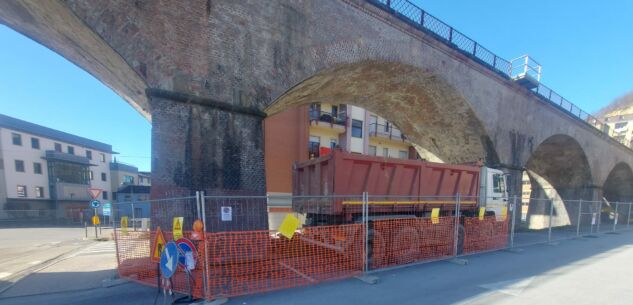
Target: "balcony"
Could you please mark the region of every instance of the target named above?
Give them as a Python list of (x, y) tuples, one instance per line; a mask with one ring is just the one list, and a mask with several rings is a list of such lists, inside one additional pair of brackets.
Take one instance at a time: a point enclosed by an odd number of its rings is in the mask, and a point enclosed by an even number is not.
[(395, 141), (405, 141), (406, 138), (399, 129), (395, 128), (393, 124), (383, 124), (371, 123), (369, 126), (369, 133), (370, 137), (378, 137)]
[(315, 126), (334, 128), (339, 129), (341, 132), (345, 130), (345, 128), (347, 121), (347, 116), (343, 113), (333, 113), (322, 111), (318, 109), (310, 109), (309, 112), (310, 125)]

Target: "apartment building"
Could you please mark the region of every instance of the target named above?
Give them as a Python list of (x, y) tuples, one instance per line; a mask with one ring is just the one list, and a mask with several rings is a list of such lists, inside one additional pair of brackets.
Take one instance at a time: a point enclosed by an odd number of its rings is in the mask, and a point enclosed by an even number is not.
[(633, 149), (633, 114), (629, 113), (628, 114), (624, 113), (625, 114), (616, 114), (609, 116), (603, 117), (604, 124), (608, 126), (609, 134), (615, 139), (621, 143)]
[(150, 205), (149, 201), (150, 197), (151, 177), (151, 173), (139, 171), (137, 167), (130, 164), (115, 161), (110, 164), (111, 180), (111, 188), (113, 191), (113, 200), (117, 206), (117, 210), (120, 216), (125, 216), (137, 218), (146, 218), (150, 216)]
[(265, 120), (265, 155), (267, 192), (272, 195), (286, 195), (292, 193), (292, 165), (296, 162), (301, 162), (324, 155), (337, 147), (349, 152), (390, 158), (413, 159), (418, 157), (417, 152), (412, 145), (395, 125), (378, 115), (360, 107), (344, 104), (315, 103), (290, 109)]
[(56, 210), (56, 217), (75, 217), (78, 212), (88, 207), (89, 199), (88, 188), (102, 189), (101, 200), (111, 200), (110, 164), (113, 152), (111, 145), (67, 133), (35, 124), (4, 115), (0, 115), (0, 209), (9, 210)]

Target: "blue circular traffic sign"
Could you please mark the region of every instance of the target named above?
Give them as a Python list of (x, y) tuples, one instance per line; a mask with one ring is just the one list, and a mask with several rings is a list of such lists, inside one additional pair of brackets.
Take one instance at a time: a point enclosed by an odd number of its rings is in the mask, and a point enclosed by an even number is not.
[(197, 254), (196, 249), (193, 243), (189, 239), (181, 238), (176, 241), (177, 248), (180, 250), (180, 254), (178, 262), (181, 267), (186, 270), (193, 270), (195, 267), (195, 263), (197, 259)]
[(90, 205), (94, 208), (98, 208), (100, 205), (100, 201), (98, 200), (92, 200), (90, 203)]
[(177, 246), (175, 242), (171, 241), (166, 244), (164, 249), (161, 255), (160, 262), (160, 270), (162, 275), (166, 278), (170, 278), (176, 272), (179, 259), (179, 251)]

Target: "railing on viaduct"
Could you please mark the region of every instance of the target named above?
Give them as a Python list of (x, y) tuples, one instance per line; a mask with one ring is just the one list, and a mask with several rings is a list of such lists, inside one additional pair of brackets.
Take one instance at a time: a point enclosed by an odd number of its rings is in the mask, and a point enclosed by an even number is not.
[[(460, 51), (467, 56), (493, 71), (509, 79), (513, 77), (513, 67), (511, 62), (503, 58), (498, 56), (475, 41), (437, 18), (431, 15), (416, 5), (407, 0), (366, 0), (376, 6), (391, 13), (403, 21), (435, 37), (449, 46)], [(552, 104), (583, 122), (588, 124), (610, 136), (608, 126), (590, 114), (584, 111), (546, 86), (540, 83), (531, 90), (534, 94), (545, 101)]]

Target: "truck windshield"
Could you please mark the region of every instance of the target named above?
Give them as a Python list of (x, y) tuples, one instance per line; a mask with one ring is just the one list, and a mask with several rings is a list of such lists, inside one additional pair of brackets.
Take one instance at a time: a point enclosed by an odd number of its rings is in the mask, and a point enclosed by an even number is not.
[(505, 191), (505, 183), (504, 176), (500, 174), (494, 174), (493, 177), (493, 191), (496, 193), (504, 193)]

